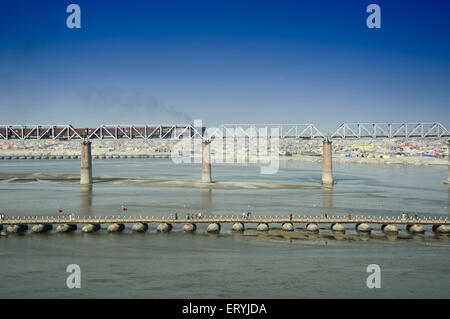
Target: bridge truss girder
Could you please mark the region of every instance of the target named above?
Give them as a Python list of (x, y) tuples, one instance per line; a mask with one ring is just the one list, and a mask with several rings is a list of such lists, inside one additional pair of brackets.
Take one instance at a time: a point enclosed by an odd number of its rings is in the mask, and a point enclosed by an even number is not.
[(280, 139), (281, 138), (310, 139), (315, 138), (320, 138), (324, 140), (325, 136), (314, 124), (308, 123), (306, 124), (224, 124), (215, 129), (212, 130), (211, 134), (219, 136), (234, 138), (239, 137), (249, 137), (255, 131), (258, 135), (259, 130), (265, 130), (267, 135), (270, 135), (272, 129), (278, 129)]
[(203, 128), (195, 127), (189, 124), (175, 124), (166, 125), (157, 124), (153, 125), (104, 125), (94, 128), (75, 128), (71, 125), (0, 125), (0, 139), (6, 140), (13, 139), (35, 139), (39, 140), (44, 139), (59, 139), (68, 140), (87, 139), (91, 140), (100, 139), (111, 139), (115, 140), (120, 139), (150, 139), (154, 138), (163, 139), (172, 139), (176, 140), (184, 138), (201, 137)]
[(437, 138), (450, 137), (450, 133), (441, 123), (435, 122), (425, 122), (421, 123), (342, 123), (335, 132), (329, 137), (333, 139), (339, 138), (348, 139), (354, 138), (358, 139), (363, 138)]
[(439, 122), (423, 122), (421, 123), (343, 123), (331, 134), (324, 134), (313, 124), (223, 124), (216, 128), (197, 127), (190, 124), (171, 124), (165, 125), (161, 124), (149, 125), (101, 125), (95, 128), (75, 128), (71, 125), (0, 125), (0, 140), (18, 139), (23, 140), (29, 139), (80, 140), (86, 139), (93, 140), (144, 139), (164, 139), (177, 140), (189, 138), (201, 138), (205, 136), (230, 138), (247, 137), (255, 133), (259, 135), (260, 129), (269, 136), (273, 129), (278, 129), (280, 138), (309, 139), (354, 139), (369, 138), (373, 139), (384, 138), (443, 138), (450, 137), (450, 132)]

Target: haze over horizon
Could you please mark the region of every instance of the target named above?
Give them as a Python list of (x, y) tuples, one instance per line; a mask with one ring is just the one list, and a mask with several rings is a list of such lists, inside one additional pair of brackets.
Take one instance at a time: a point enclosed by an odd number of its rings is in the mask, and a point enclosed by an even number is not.
[[(70, 124), (84, 127), (105, 124), (135, 124), (184, 123), (199, 119), (208, 127), (226, 123), (315, 123), (319, 129), (333, 129), (343, 122), (440, 122), (450, 130), (450, 22), (447, 18), (450, 6), (447, 1), (339, 1), (323, 0), (308, 4), (297, 1), (94, 1), (26, 1), (2, 1), (0, 8), (0, 96), (1, 124)], [(81, 8), (81, 29), (68, 29), (66, 25), (66, 6), (76, 2)], [(366, 6), (376, 2), (381, 8), (381, 29), (369, 29), (366, 25)]]

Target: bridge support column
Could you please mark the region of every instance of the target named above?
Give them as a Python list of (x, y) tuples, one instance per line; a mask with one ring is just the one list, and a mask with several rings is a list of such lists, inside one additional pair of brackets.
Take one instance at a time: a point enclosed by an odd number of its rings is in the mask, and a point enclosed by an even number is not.
[(282, 230), (285, 231), (291, 232), (295, 230), (293, 229), (295, 229), (293, 224), (291, 223), (286, 223), (282, 224)]
[(334, 232), (345, 233), (345, 226), (342, 224), (338, 223), (331, 225), (331, 230)]
[(425, 232), (425, 231), (422, 225), (418, 224), (414, 224), (412, 225), (407, 225), (407, 227), (406, 228), (408, 232), (415, 234), (421, 234)]
[(172, 229), (172, 224), (162, 223), (157, 226), (157, 231), (160, 232), (170, 232)]
[(34, 233), (42, 233), (50, 231), (53, 229), (53, 225), (49, 224), (38, 224), (33, 226), (32, 225), (31, 231)]
[(210, 142), (203, 139), (202, 144), (202, 177), (201, 181), (205, 183), (210, 183), (212, 182), (211, 175), (211, 168), (210, 147)]
[(80, 184), (83, 185), (87, 185), (92, 184), (92, 163), (91, 146), (91, 142), (89, 141), (83, 141), (81, 145), (81, 163)]
[(309, 232), (317, 233), (319, 232), (319, 228), (317, 224), (311, 223), (313, 224), (307, 224), (306, 226), (306, 230)]
[(221, 229), (221, 225), (218, 223), (212, 223), (208, 225), (207, 230), (208, 233), (219, 233)]
[(107, 228), (107, 231), (110, 232), (121, 232), (125, 229), (125, 225), (124, 224), (116, 223), (112, 223), (114, 224), (110, 224)]
[(82, 227), (82, 232), (86, 233), (90, 233), (95, 232), (101, 229), (101, 228), (100, 224), (87, 224)]
[(28, 230), (28, 225), (22, 224), (18, 225), (9, 225), (7, 228), (7, 232), (10, 233), (22, 233)]
[(258, 231), (265, 232), (269, 231), (269, 225), (266, 223), (260, 223), (259, 225), (258, 223), (257, 230)]
[(190, 223), (186, 223), (183, 227), (183, 231), (186, 232), (195, 232), (197, 227), (196, 228), (196, 224)]
[(57, 226), (56, 231), (57, 232), (66, 233), (71, 232), (77, 230), (77, 225), (75, 224), (61, 224)]
[(371, 232), (371, 228), (369, 224), (365, 223), (361, 223), (356, 225), (356, 229), (358, 233), (369, 233)]
[(235, 232), (243, 232), (245, 229), (245, 227), (243, 223), (237, 222), (238, 223), (234, 223), (232, 227), (232, 231)]
[(148, 224), (144, 223), (141, 223), (139, 222), (135, 224), (132, 227), (132, 231), (137, 232), (144, 232), (148, 230)]
[(332, 172), (332, 142), (327, 139), (323, 141), (323, 145), (322, 174), (322, 184), (327, 185), (332, 185), (335, 183), (333, 179)]
[(438, 233), (443, 233), (447, 234), (450, 233), (450, 226), (446, 225), (434, 225), (432, 228), (433, 232)]
[(395, 225), (391, 224), (386, 224), (381, 226), (381, 230), (385, 233), (398, 233), (398, 229)]

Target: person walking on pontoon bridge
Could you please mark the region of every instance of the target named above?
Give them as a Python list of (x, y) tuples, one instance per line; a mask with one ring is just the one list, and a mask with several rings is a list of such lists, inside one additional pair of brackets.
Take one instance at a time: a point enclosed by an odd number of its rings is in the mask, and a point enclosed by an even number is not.
[(291, 212), (289, 216), (290, 221), (292, 221), (293, 217), (293, 215)]
[(198, 214), (198, 219), (201, 219), (202, 215), (200, 211)]
[(351, 220), (351, 213), (348, 213), (348, 220)]

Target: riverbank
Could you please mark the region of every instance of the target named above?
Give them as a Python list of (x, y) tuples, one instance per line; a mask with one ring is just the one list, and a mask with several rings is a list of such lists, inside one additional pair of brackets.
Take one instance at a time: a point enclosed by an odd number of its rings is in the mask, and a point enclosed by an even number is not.
[[(396, 164), (422, 166), (427, 165), (448, 165), (448, 150), (447, 139), (398, 139), (379, 139), (337, 140), (333, 141), (333, 162), (339, 164), (353, 163), (362, 164)], [(164, 158), (171, 158), (172, 152), (178, 141), (167, 139), (125, 139), (121, 140), (92, 140), (92, 159)], [(21, 159), (79, 159), (81, 154), (81, 145), (79, 140), (2, 140), (0, 144), (0, 160)], [(308, 140), (288, 139), (279, 140), (280, 161), (287, 162), (302, 162), (309, 163), (322, 161), (322, 143), (321, 139)], [(236, 158), (245, 155), (238, 152), (238, 156), (231, 153), (224, 154), (228, 159), (232, 158), (234, 162), (248, 162), (248, 159)], [(200, 154), (196, 154), (195, 160), (200, 163)], [(214, 163), (215, 151), (211, 150), (213, 164)], [(248, 146), (245, 146), (244, 152), (248, 152)]]

